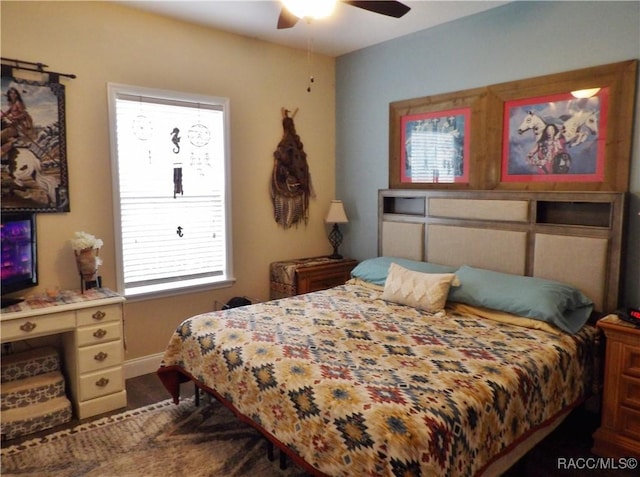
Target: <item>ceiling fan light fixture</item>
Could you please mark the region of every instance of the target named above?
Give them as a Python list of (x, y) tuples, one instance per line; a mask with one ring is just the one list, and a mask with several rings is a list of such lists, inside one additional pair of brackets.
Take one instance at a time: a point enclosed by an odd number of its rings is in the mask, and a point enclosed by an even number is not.
[(299, 18), (309, 18), (318, 19), (328, 17), (333, 11), (337, 0), (283, 0), (282, 3), (290, 12)]

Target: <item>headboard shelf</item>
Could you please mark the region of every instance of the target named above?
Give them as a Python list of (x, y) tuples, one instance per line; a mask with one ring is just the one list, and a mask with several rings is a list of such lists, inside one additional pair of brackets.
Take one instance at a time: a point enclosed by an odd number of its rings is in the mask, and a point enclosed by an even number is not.
[(536, 203), (536, 223), (541, 224), (573, 225), (606, 228), (612, 227), (612, 202), (573, 202), (538, 200)]
[(383, 207), (384, 213), (408, 215), (413, 216), (420, 216), (424, 217), (426, 213), (426, 202), (424, 197), (386, 197), (383, 202)]
[(587, 294), (596, 304), (598, 311), (612, 311), (618, 307), (622, 256), (623, 230), (626, 195), (620, 192), (481, 191), (457, 190), (400, 190), (388, 189), (379, 191), (378, 214), (378, 254), (422, 260), (454, 266), (468, 265), (508, 273), (540, 277), (572, 284)]

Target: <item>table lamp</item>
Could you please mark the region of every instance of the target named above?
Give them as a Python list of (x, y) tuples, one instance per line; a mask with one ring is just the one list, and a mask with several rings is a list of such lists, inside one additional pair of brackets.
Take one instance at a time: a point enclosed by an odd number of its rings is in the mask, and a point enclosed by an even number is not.
[(340, 231), (338, 224), (343, 223), (348, 223), (348, 219), (344, 209), (342, 201), (338, 200), (332, 200), (328, 211), (325, 220), (328, 224), (333, 223), (333, 227), (328, 237), (333, 249), (333, 253), (328, 257), (334, 259), (342, 259), (343, 257), (338, 252), (338, 248), (342, 242), (343, 237)]

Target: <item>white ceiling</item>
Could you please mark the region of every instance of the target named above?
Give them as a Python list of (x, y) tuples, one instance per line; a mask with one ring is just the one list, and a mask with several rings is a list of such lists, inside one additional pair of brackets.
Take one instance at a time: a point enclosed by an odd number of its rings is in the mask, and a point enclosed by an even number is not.
[(119, 2), (131, 7), (271, 42), (301, 49), (336, 57), (369, 46), (506, 4), (508, 1), (464, 1), (460, 0), (438, 1), (425, 0), (419, 1), (402, 1), (412, 9), (400, 19), (377, 14), (339, 2), (331, 17), (309, 23), (301, 21), (291, 29), (278, 30), (276, 26), (281, 6), (280, 1), (218, 0), (172, 1), (149, 0), (135, 1), (123, 0)]

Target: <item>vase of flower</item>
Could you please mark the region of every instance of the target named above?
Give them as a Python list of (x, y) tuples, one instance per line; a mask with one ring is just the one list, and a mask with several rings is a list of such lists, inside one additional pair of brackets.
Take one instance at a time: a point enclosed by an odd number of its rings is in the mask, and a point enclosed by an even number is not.
[(82, 280), (82, 290), (95, 287), (100, 285), (100, 281), (98, 275), (98, 269), (102, 262), (99, 256), (100, 249), (103, 245), (103, 241), (90, 234), (83, 232), (76, 232), (75, 236), (71, 241), (76, 261), (77, 268)]
[(92, 282), (97, 281), (97, 274), (100, 263), (99, 253), (100, 249), (94, 248), (87, 248), (78, 251), (74, 251), (76, 258), (76, 262), (78, 270), (85, 282)]

